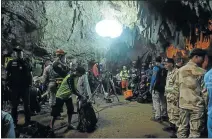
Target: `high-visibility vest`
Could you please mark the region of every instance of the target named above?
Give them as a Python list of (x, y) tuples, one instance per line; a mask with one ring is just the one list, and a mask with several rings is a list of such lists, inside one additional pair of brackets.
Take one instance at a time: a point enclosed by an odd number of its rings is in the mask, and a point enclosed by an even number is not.
[(8, 63), (9, 63), (10, 60), (14, 60), (13, 59), (12, 57), (5, 57), (5, 61), (4, 66), (6, 68)]
[(121, 79), (123, 80), (127, 80), (129, 75), (128, 76), (129, 72), (128, 70), (122, 70), (120, 74)]

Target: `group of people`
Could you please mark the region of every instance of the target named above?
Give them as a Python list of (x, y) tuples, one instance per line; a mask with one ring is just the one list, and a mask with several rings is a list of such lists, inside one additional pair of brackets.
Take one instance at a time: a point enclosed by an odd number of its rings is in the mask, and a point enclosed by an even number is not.
[[(46, 90), (49, 94), (49, 103), (52, 109), (51, 114), (52, 118), (50, 124), (50, 126), (53, 130), (55, 121), (60, 115), (64, 103), (66, 103), (68, 118), (68, 129), (76, 129), (71, 123), (72, 115), (74, 112), (74, 108), (72, 100), (72, 94), (75, 94), (80, 99), (86, 99), (86, 96), (83, 95), (77, 90), (78, 86), (79, 80), (86, 72), (84, 68), (72, 63), (71, 66), (66, 63), (66, 54), (63, 50), (59, 49), (56, 52), (56, 58), (53, 63), (51, 63), (47, 66), (45, 68), (42, 76), (39, 78), (42, 83), (43, 88), (46, 88)], [(26, 126), (30, 125), (31, 121), (30, 100), (30, 91), (33, 85), (33, 81), (32, 68), (28, 61), (27, 62), (23, 55), (23, 51), (18, 45), (14, 50), (15, 57), (8, 62), (6, 66), (6, 85), (11, 91), (10, 98), (12, 110), (11, 111), (12, 120), (10, 119), (11, 123), (14, 123), (14, 127), (17, 127), (18, 119), (18, 115), (17, 108), (19, 105), (21, 99), (24, 105), (25, 125)], [(9, 131), (7, 136), (12, 136)]]
[[(168, 131), (172, 131), (173, 135), (170, 137), (187, 138), (199, 138), (206, 128), (206, 125), (208, 125), (207, 129), (208, 131), (208, 137), (211, 138), (212, 137), (211, 108), (212, 96), (211, 96), (212, 75), (211, 68), (208, 72), (206, 71), (208, 63), (212, 62), (212, 54), (211, 50), (206, 51), (198, 48), (194, 48), (190, 53), (188, 62), (183, 64), (183, 60), (174, 61), (174, 59), (168, 58), (164, 60), (164, 66), (161, 57), (156, 57), (156, 64), (153, 68), (153, 74), (151, 78), (150, 91), (152, 95), (153, 107), (153, 111), (154, 115), (151, 120), (158, 122), (165, 121), (169, 121), (169, 126), (164, 128), (163, 130)], [(208, 112), (208, 119), (206, 124), (206, 118)], [(179, 63), (176, 65), (175, 63)]]
[[(174, 60), (170, 58), (166, 58), (163, 62), (161, 57), (157, 57), (154, 66), (151, 62), (146, 70), (143, 64), (141, 70), (136, 67), (136, 61), (132, 61), (132, 66), (129, 71), (125, 65), (119, 74), (115, 77), (120, 78), (123, 92), (127, 90), (130, 84), (137, 82), (140, 78), (138, 80), (139, 73), (147, 75), (147, 81), (150, 83), (149, 90), (152, 96), (153, 106), (153, 111), (154, 115), (151, 120), (158, 122), (165, 121), (169, 121), (170, 125), (163, 130), (168, 131), (173, 131), (172, 137), (177, 137), (181, 138), (188, 137), (200, 137), (205, 125), (206, 112), (208, 112), (207, 128), (208, 130), (208, 137), (212, 137), (212, 102), (211, 90), (212, 80), (212, 72), (211, 68), (206, 74), (207, 63), (212, 61), (212, 56), (211, 51), (202, 50), (202, 49), (195, 48), (190, 52), (189, 59), (190, 59), (187, 63), (181, 59)], [(66, 103), (68, 119), (68, 129), (77, 129), (71, 123), (73, 112), (74, 114), (74, 108), (72, 98), (73, 93), (81, 99), (86, 99), (86, 96), (82, 94), (83, 90), (78, 90), (78, 84), (80, 79), (84, 76), (82, 83), (88, 95), (92, 92), (90, 89), (87, 74), (85, 69), (76, 63), (67, 64), (66, 59), (66, 54), (63, 50), (59, 49), (56, 52), (56, 59), (51, 63), (45, 67), (43, 74), (39, 79), (41, 80), (43, 86), (49, 94), (49, 103), (52, 109), (51, 114), (52, 118), (50, 124), (50, 126), (53, 130), (55, 121), (60, 115), (62, 107)], [(15, 58), (10, 60), (6, 66), (6, 86), (8, 86), (11, 91), (11, 104), (12, 108), (11, 113), (15, 127), (17, 126), (18, 120), (18, 114), (17, 109), (21, 98), (24, 104), (25, 125), (29, 125), (31, 120), (30, 107), (30, 89), (33, 85), (33, 81), (32, 68), (28, 61), (25, 60), (23, 56), (23, 51), (19, 46), (14, 49)], [(98, 77), (101, 71), (98, 67), (99, 65), (95, 64), (92, 68), (94, 76)], [(9, 132), (11, 136), (15, 132)], [(4, 115), (6, 114), (2, 111)]]

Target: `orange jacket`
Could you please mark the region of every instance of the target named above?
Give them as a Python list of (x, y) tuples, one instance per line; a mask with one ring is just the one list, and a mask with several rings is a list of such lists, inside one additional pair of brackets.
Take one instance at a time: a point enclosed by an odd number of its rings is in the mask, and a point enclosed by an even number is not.
[(97, 64), (94, 64), (93, 68), (92, 66), (92, 71), (95, 77), (99, 76), (99, 72)]

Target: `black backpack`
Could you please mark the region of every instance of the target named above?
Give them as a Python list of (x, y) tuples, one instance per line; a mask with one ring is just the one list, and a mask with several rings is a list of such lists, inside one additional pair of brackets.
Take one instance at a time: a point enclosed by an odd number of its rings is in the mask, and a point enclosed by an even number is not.
[(165, 90), (166, 80), (167, 74), (167, 70), (166, 69), (159, 66), (157, 66), (159, 69), (158, 73), (157, 71), (156, 79), (155, 83), (154, 90), (156, 90), (160, 92), (164, 92)]
[(78, 120), (79, 118), (78, 130), (81, 132), (91, 132), (95, 130), (97, 122), (98, 121), (94, 110), (91, 103), (86, 101), (85, 101), (81, 103), (81, 107), (79, 109), (79, 113)]
[(66, 67), (58, 62), (54, 62), (52, 65), (54, 71), (61, 77), (65, 78), (68, 73), (70, 70), (69, 71), (68, 67)]

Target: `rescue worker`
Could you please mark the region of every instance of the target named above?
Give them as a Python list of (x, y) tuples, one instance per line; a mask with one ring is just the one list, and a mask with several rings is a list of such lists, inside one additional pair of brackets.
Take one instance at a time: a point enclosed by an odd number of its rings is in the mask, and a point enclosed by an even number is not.
[[(167, 99), (167, 111), (169, 119), (169, 126), (162, 129), (165, 131), (173, 131), (175, 132), (179, 126), (179, 110), (178, 106), (179, 98), (178, 96), (179, 94), (178, 90), (177, 93), (173, 88), (174, 83), (175, 83), (177, 71), (177, 68), (174, 67), (174, 60), (170, 58), (167, 58), (165, 61), (165, 67), (168, 71), (167, 78), (166, 78), (165, 95)], [(176, 137), (176, 135), (174, 134), (170, 137)]]
[(60, 116), (60, 111), (63, 107), (64, 103), (66, 103), (68, 119), (68, 129), (75, 129), (75, 128), (71, 123), (72, 117), (73, 111), (74, 113), (74, 108), (72, 98), (72, 93), (84, 99), (86, 99), (85, 97), (78, 93), (77, 88), (77, 86), (78, 78), (85, 74), (85, 69), (81, 67), (77, 67), (75, 73), (68, 74), (63, 80), (56, 94), (56, 103), (52, 108), (51, 116), (53, 116), (52, 120), (51, 121), (50, 126), (53, 130), (54, 127), (54, 124), (57, 117)]
[(24, 103), (25, 124), (26, 125), (28, 125), (30, 122), (30, 108), (29, 89), (32, 84), (32, 68), (28, 64), (23, 58), (23, 52), (22, 50), (18, 45), (15, 49), (14, 47), (15, 55), (15, 59), (9, 61), (6, 68), (7, 75), (6, 80), (8, 85), (12, 92), (11, 93), (11, 99), (12, 109), (11, 114), (13, 118), (14, 124), (17, 125), (18, 119), (17, 120), (18, 117), (17, 108), (19, 104), (19, 102), (21, 97)]
[(167, 115), (166, 100), (165, 96), (164, 95), (165, 88), (166, 76), (167, 75), (166, 71), (162, 65), (161, 64), (162, 60), (160, 56), (156, 58), (156, 64), (153, 69), (153, 74), (151, 80), (150, 87), (150, 91), (152, 95), (153, 106), (153, 110), (155, 113), (154, 117), (153, 117), (150, 119), (157, 122), (161, 122), (161, 120), (165, 120), (164, 121), (168, 119)]
[(95, 77), (98, 78), (98, 77), (100, 73), (99, 68), (99, 64), (97, 63), (95, 63), (92, 68), (92, 72)]
[[(207, 124), (208, 134), (208, 138), (212, 138), (212, 68), (205, 74), (204, 79), (205, 87), (206, 87), (208, 94), (208, 103), (207, 110), (208, 108), (207, 115), (208, 115), (207, 118)], [(209, 62), (212, 62), (212, 51), (208, 51), (208, 58)], [(211, 50), (210, 48), (209, 50)]]
[(180, 124), (177, 133), (177, 137), (180, 138), (186, 138), (190, 127), (189, 139), (190, 138), (199, 138), (201, 134), (203, 124), (204, 120), (204, 114), (205, 104), (204, 99), (201, 92), (201, 77), (205, 74), (205, 70), (201, 68), (202, 63), (203, 64), (205, 56), (206, 56), (206, 51), (198, 48), (194, 48), (191, 52), (189, 56), (190, 60), (187, 64), (179, 69), (179, 74), (176, 80), (177, 83), (178, 81), (179, 87), (179, 93), (180, 91), (179, 97), (180, 117)]
[(70, 70), (69, 71), (69, 67), (66, 64), (66, 53), (61, 49), (57, 49), (56, 51), (56, 55), (57, 57), (55, 61), (51, 64), (47, 66), (44, 70), (43, 77), (43, 81), (44, 85), (48, 84), (48, 86), (47, 90), (50, 95), (49, 103), (52, 107), (54, 105), (56, 101), (56, 97), (55, 97), (57, 89), (59, 85), (62, 81), (65, 76), (66, 78), (66, 76)]
[(126, 67), (127, 66), (123, 66), (123, 70), (120, 72), (121, 82), (122, 89), (122, 93), (124, 93), (124, 91), (128, 90), (128, 82), (129, 72)]

